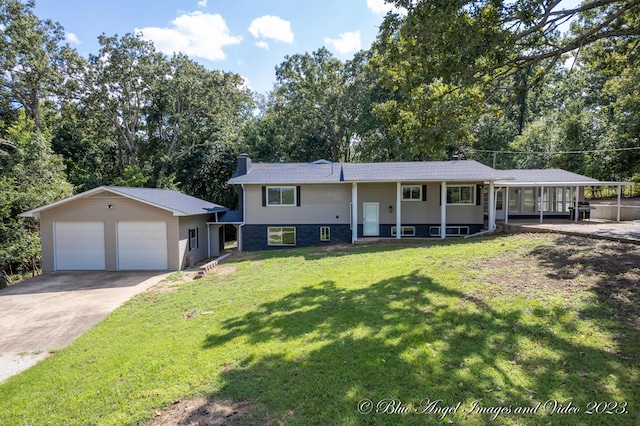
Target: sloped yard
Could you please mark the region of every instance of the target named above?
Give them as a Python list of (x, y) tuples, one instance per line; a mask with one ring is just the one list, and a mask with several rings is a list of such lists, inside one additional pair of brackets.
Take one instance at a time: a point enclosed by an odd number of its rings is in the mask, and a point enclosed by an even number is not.
[(531, 425), (564, 424), (623, 425), (640, 424), (640, 323), (640, 246), (570, 237), (536, 234), (409, 244), (308, 249), (238, 255), (210, 277), (190, 282), (171, 281), (154, 291), (136, 297), (78, 340), (28, 371), (0, 385), (0, 424), (68, 425), (161, 424), (328, 424), (355, 425), (438, 424), (442, 423)]

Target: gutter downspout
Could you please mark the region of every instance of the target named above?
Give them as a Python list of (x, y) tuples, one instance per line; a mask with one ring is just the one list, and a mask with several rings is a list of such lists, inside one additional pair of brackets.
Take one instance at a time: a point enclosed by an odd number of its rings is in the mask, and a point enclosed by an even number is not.
[(401, 212), (402, 198), (401, 183), (399, 180), (396, 184), (396, 239), (401, 239)]
[(242, 252), (243, 250), (243, 245), (242, 241), (243, 241), (242, 229), (246, 222), (246, 191), (243, 183), (241, 186), (243, 194), (242, 193), (243, 200), (242, 223), (238, 226), (237, 239), (238, 252)]
[[(210, 227), (209, 223), (206, 224), (207, 228), (207, 258), (210, 258), (211, 256), (211, 242)], [(216, 220), (217, 222), (217, 217)]]

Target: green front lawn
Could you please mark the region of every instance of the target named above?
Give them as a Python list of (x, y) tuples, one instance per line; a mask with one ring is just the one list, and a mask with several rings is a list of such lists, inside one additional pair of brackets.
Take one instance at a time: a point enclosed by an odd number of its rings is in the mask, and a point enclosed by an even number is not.
[[(163, 291), (153, 291), (134, 298), (65, 349), (60, 350), (36, 366), (0, 385), (0, 425), (125, 425), (141, 423), (171, 408), (176, 401), (203, 396), (223, 404), (244, 403), (247, 408), (232, 419), (235, 423), (260, 424), (355, 425), (437, 424), (446, 407), (459, 407), (444, 417), (443, 422), (474, 424), (600, 424), (621, 425), (640, 424), (640, 341), (639, 312), (640, 247), (551, 235), (516, 235), (476, 239), (295, 250), (237, 255), (207, 278), (182, 284), (168, 283)], [(551, 412), (553, 406), (581, 412)]]

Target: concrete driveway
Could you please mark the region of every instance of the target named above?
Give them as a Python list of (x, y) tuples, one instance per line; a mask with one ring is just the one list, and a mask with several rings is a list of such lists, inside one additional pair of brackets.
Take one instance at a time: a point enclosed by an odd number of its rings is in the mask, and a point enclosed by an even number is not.
[(169, 273), (147, 272), (111, 272), (84, 271), (47, 273), (7, 288), (0, 290), (0, 382), (4, 379), (2, 371), (10, 363), (24, 364), (24, 354), (36, 351), (46, 351), (64, 347), (108, 315), (112, 311), (135, 295), (146, 290), (167, 277)]

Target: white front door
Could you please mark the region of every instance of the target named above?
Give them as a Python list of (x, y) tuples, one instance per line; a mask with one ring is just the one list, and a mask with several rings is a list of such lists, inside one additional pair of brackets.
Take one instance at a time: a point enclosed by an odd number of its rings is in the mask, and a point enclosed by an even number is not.
[(375, 202), (376, 203), (363, 203), (363, 236), (379, 236), (379, 203)]
[(504, 189), (500, 189), (496, 194), (496, 200), (495, 198), (496, 206), (496, 220), (504, 220), (505, 216), (504, 203), (504, 197), (503, 195), (505, 190), (507, 190), (506, 188)]

